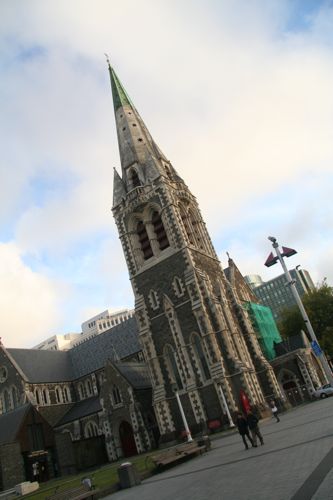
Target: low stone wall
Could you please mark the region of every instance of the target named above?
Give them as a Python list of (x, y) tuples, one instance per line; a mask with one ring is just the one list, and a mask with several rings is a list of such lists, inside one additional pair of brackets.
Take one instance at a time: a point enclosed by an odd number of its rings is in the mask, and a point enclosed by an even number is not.
[(26, 480), (25, 473), (24, 463), (19, 443), (10, 443), (8, 444), (4, 444), (0, 446), (0, 454), (1, 474), (2, 476), (1, 481), (3, 490), (13, 488), (16, 484), (24, 482)]

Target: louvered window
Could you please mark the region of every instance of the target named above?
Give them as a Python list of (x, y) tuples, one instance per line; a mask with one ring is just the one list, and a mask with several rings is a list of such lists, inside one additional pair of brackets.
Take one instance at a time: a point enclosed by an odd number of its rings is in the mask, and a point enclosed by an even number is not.
[(146, 260), (152, 257), (153, 256), (153, 252), (150, 243), (149, 238), (144, 224), (141, 220), (137, 226), (137, 232), (139, 239), (139, 241), (144, 258)]
[(189, 220), (189, 216), (188, 214), (182, 206), (179, 207), (180, 214), (182, 221), (183, 225), (185, 229), (188, 240), (191, 245), (194, 245), (194, 240), (192, 230), (190, 226)]
[(160, 215), (157, 211), (155, 211), (152, 216), (152, 222), (157, 241), (159, 245), (160, 250), (162, 250), (168, 247), (169, 247), (169, 243), (165, 229)]

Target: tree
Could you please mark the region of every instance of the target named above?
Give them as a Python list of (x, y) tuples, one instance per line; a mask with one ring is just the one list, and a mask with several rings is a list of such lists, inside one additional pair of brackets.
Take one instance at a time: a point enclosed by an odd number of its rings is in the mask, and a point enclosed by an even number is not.
[[(317, 288), (302, 297), (302, 301), (319, 342), (323, 350), (333, 358), (333, 288), (323, 281)], [(282, 314), (282, 317), (278, 325), (282, 337), (286, 338), (298, 334), (302, 330), (308, 333), (304, 322), (297, 306), (285, 310)]]

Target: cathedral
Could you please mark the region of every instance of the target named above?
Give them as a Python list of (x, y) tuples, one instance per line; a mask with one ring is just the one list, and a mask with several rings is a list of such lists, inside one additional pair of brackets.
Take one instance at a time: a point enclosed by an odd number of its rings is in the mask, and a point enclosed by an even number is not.
[(0, 490), (34, 478), (34, 466), (38, 465), (40, 482), (94, 467), (171, 443), (234, 426), (234, 413), (251, 409), (263, 416), (270, 413), (268, 402), (273, 398), (280, 408), (310, 400), (315, 388), (325, 382), (321, 367), (305, 335), (282, 341), (279, 335), (270, 336), (265, 328), (263, 308), (233, 261), (228, 256), (228, 268), (222, 269), (195, 198), (183, 180), (156, 144), (114, 71), (109, 65), (112, 92), (121, 161), (121, 175), (114, 171), (113, 212), (123, 249), (135, 298), (135, 315), (96, 336), (84, 340), (67, 351), (32, 349), (9, 349), (0, 343)]
[(267, 400), (272, 398), (280, 402), (282, 395), (272, 368), (264, 356), (244, 303), (257, 300), (230, 258), (227, 277), (221, 266), (195, 197), (167, 158), (158, 147), (111, 65), (109, 69), (121, 164), (121, 175), (114, 170), (113, 212), (126, 261), (135, 297), (135, 309), (140, 341), (150, 373), (153, 391), (153, 403), (162, 441), (170, 441), (179, 436), (179, 430), (183, 428), (182, 409), (190, 430), (195, 433), (213, 427), (219, 418), (233, 426), (232, 417), (236, 411), (245, 410), (250, 406), (263, 415), (267, 409)]

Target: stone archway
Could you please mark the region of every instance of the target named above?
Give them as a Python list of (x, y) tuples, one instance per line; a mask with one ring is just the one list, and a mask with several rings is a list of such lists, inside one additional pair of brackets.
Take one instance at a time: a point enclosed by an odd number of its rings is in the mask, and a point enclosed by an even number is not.
[(129, 457), (137, 454), (138, 453), (134, 437), (132, 426), (126, 421), (122, 421), (119, 426), (119, 435), (123, 453), (124, 457)]
[(284, 392), (287, 397), (290, 404), (294, 406), (299, 404), (303, 402), (304, 400), (302, 388), (299, 380), (295, 373), (290, 370), (284, 369), (280, 373), (278, 377), (279, 382), (282, 387)]

